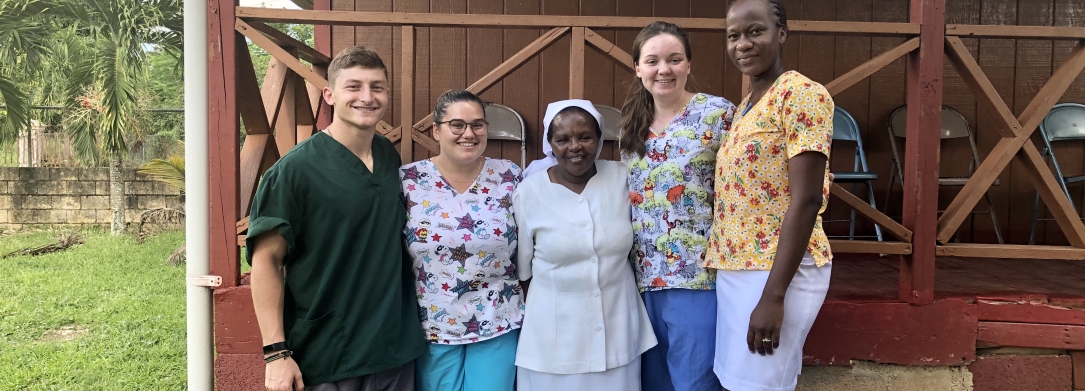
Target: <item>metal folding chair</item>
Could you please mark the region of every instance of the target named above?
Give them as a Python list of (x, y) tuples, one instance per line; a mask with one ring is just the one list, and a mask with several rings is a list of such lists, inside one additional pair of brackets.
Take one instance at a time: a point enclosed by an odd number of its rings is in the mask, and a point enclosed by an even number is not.
[(513, 108), (500, 104), (487, 102), (485, 109), (486, 120), (490, 123), (488, 130), (487, 135), (488, 140), (503, 140), (520, 141), (521, 157), (520, 165), (521, 169), (526, 168), (526, 152), (525, 131), (526, 127), (522, 117)]
[[(1071, 206), (1075, 208), (1072, 198), (1068, 189), (1069, 184), (1085, 181), (1085, 175), (1069, 176), (1063, 174), (1052, 148), (1052, 142), (1075, 141), (1085, 140), (1085, 105), (1077, 103), (1061, 103), (1054, 106), (1041, 123), (1039, 128), (1044, 144), (1044, 148), (1041, 154), (1045, 161), (1050, 157), (1056, 179), (1070, 201)], [(1041, 220), (1049, 221), (1054, 219), (1047, 218), (1039, 219), (1040, 195), (1036, 193), (1030, 234), (1028, 244), (1034, 244), (1037, 222)]]
[[(981, 161), (974, 135), (969, 126), (966, 119), (956, 110), (947, 106), (942, 106), (941, 113), (941, 140), (967, 138), (972, 152), (967, 176), (961, 177), (940, 177), (939, 186), (964, 186), (971, 177)], [(902, 160), (899, 154), (896, 138), (902, 138), (906, 136), (905, 127), (907, 115), (907, 105), (902, 105), (893, 111), (890, 118), (888, 129), (892, 155), (893, 159), (889, 186), (886, 192), (886, 206), (889, 204), (895, 177), (903, 188)], [(999, 227), (989, 193), (985, 192), (984, 197), (988, 207), (986, 211), (973, 210), (970, 214), (985, 213), (989, 215), (999, 244), (1003, 244), (1004, 240)], [(992, 185), (997, 187), (1000, 182), (996, 179)]]
[[(852, 183), (852, 194), (857, 194), (859, 183), (865, 184), (867, 192), (867, 200), (870, 206), (876, 209), (875, 199), (872, 182), (878, 178), (877, 173), (869, 171), (864, 148), (858, 124), (854, 118), (845, 110), (839, 107), (835, 107), (833, 122), (833, 138), (834, 143), (843, 141), (855, 143), (855, 149), (852, 172), (834, 172), (834, 183)], [(850, 222), (849, 232), (848, 236), (829, 236), (833, 237), (845, 237), (851, 240), (858, 238), (877, 238), (878, 242), (883, 240), (881, 227), (875, 223), (875, 236), (862, 236), (856, 235), (856, 223), (857, 213), (853, 208), (849, 220), (826, 220), (822, 223)]]
[(603, 118), (604, 123), (603, 136), (603, 141), (611, 141), (618, 140), (620, 133), (619, 125), (621, 118), (621, 111), (615, 107), (599, 104), (594, 104), (595, 108), (599, 111)]

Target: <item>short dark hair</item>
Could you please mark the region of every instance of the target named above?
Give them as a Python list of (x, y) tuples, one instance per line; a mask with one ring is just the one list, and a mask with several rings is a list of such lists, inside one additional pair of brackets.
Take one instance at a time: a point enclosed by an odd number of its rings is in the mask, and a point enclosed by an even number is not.
[(559, 111), (555, 115), (550, 124), (547, 124), (548, 131), (546, 133), (547, 142), (551, 142), (553, 140), (554, 128), (554, 124), (562, 117), (569, 114), (578, 114), (584, 118), (594, 129), (597, 136), (601, 138), (602, 134), (602, 131), (600, 126), (594, 115), (583, 108), (576, 106), (569, 106)]
[[(790, 33), (788, 25), (786, 10), (783, 4), (782, 0), (765, 0), (773, 10), (774, 17), (776, 17), (775, 26), (782, 29), (786, 32)], [(728, 5), (728, 10), (735, 4), (743, 0), (732, 0)]]
[(386, 79), (388, 76), (387, 68), (377, 52), (362, 46), (354, 46), (345, 48), (334, 57), (329, 65), (328, 72), (328, 79), (329, 85), (334, 86), (334, 83), (341, 70), (359, 67), (365, 69), (377, 69), (382, 70)]
[(435, 106), (433, 114), (433, 123), (443, 122), (448, 106), (454, 103), (463, 102), (473, 102), (479, 105), (485, 119), (485, 105), (481, 99), (475, 94), (469, 91), (461, 89), (447, 91), (439, 97)]

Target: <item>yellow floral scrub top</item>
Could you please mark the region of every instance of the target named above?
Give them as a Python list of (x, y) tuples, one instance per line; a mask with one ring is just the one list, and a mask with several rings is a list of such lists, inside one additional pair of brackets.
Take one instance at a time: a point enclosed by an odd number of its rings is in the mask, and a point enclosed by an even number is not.
[[(714, 188), (714, 223), (709, 240), (705, 267), (728, 270), (770, 270), (774, 259), (782, 223), (791, 199), (787, 175), (787, 163), (790, 158), (807, 151), (815, 151), (829, 156), (832, 136), (834, 104), (830, 95), (824, 87), (794, 70), (780, 76), (759, 102), (748, 109), (749, 95), (737, 106), (746, 112), (737, 115), (730, 132), (717, 154)], [(822, 192), (824, 197), (807, 249), (819, 267), (831, 261), (832, 256), (820, 216), (826, 209), (830, 183), (826, 166)]]

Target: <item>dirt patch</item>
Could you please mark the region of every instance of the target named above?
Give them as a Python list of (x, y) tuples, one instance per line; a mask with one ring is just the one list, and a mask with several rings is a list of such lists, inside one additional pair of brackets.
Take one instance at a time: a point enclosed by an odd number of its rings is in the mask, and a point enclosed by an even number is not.
[(76, 340), (90, 332), (89, 328), (79, 325), (67, 325), (69, 326), (64, 326), (58, 329), (48, 331), (43, 336), (43, 340), (49, 342), (63, 342)]

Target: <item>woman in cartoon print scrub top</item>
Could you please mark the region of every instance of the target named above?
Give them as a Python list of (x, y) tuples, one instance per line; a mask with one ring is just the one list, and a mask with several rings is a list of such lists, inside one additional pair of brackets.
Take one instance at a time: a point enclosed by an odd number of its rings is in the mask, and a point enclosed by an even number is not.
[(635, 39), (632, 52), (635, 62), (636, 76), (622, 110), (620, 149), (629, 173), (629, 185), (635, 241), (630, 257), (636, 268), (637, 281), (659, 344), (644, 354), (642, 361), (643, 387), (647, 390), (718, 391), (721, 387), (711, 369), (714, 352), (711, 342), (715, 336), (716, 316), (715, 272), (702, 266), (709, 232), (712, 226), (713, 184), (716, 151), (729, 130), (735, 107), (723, 97), (686, 91), (692, 57), (687, 34), (672, 23), (654, 22), (643, 29)]
[(483, 103), (477, 96), (465, 90), (452, 90), (440, 97), (435, 108), (433, 131), (440, 144), (440, 154), (436, 157), (405, 165), (399, 170), (408, 210), (405, 234), (408, 251), (414, 267), (420, 318), (430, 349), (416, 361), (416, 387), (423, 391), (512, 391), (515, 377), (514, 361), (524, 306), (513, 258), (517, 247), (516, 228), (511, 202), (512, 194), (520, 182), (520, 168), (509, 160), (483, 158), (488, 130)]

